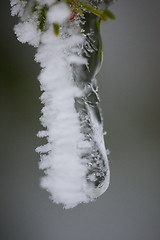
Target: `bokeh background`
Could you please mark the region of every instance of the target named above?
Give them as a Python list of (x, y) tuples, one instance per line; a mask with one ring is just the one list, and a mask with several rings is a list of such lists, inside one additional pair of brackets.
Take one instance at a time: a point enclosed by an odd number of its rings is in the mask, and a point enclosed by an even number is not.
[(100, 95), (104, 118), (104, 127), (107, 132), (106, 145), (110, 150), (111, 183), (109, 189), (95, 203), (82, 204), (71, 210), (63, 210), (62, 206), (54, 204), (48, 199), (48, 193), (39, 188), (39, 179), (42, 174), (38, 169), (39, 158), (34, 149), (41, 143), (36, 134), (41, 127), (39, 121), (41, 106), (39, 99), (40, 90), (37, 78), (40, 68), (34, 61), (35, 50), (27, 45), (23, 45), (17, 41), (12, 29), (17, 19), (10, 16), (9, 0), (0, 0), (0, 92), (0, 111), (0, 176), (1, 180), (0, 195), (1, 206), (0, 219), (0, 240), (83, 240), (90, 239), (95, 240), (99, 239), (114, 240), (160, 240), (160, 122), (160, 17), (159, 13), (160, 5), (160, 0), (119, 0), (111, 8), (117, 17), (116, 21), (111, 21), (102, 24), (102, 31), (104, 54), (103, 66), (98, 77)]

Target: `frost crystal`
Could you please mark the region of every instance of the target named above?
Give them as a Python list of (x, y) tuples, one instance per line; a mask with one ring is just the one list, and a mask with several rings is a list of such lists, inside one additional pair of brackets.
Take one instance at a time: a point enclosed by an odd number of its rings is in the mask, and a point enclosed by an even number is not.
[[(21, 18), (21, 22), (16, 25), (14, 29), (18, 39), (23, 43), (28, 43), (38, 48), (36, 53), (35, 60), (40, 63), (42, 69), (38, 79), (40, 83), (42, 92), (41, 100), (44, 105), (40, 120), (44, 129), (38, 133), (38, 137), (45, 137), (49, 143), (37, 148), (36, 151), (40, 153), (40, 162), (39, 167), (44, 170), (45, 174), (41, 181), (41, 186), (49, 192), (52, 200), (57, 203), (62, 203), (65, 208), (71, 208), (82, 202), (86, 203), (93, 200), (102, 194), (108, 188), (110, 175), (106, 150), (104, 145), (102, 116), (99, 102), (97, 82), (95, 78), (100, 68), (102, 60), (101, 43), (100, 34), (97, 25), (97, 17), (91, 14), (87, 13), (82, 17), (77, 14), (73, 13), (65, 1), (56, 2), (53, 0), (47, 0), (29, 1), (26, 5), (26, 1), (20, 0), (11, 0), (12, 11), (12, 15), (18, 14)], [(59, 27), (59, 35), (55, 36), (55, 27)]]
[(38, 31), (35, 23), (32, 19), (26, 22), (20, 23), (16, 25), (15, 24), (14, 30), (18, 40), (23, 43), (29, 42), (28, 43), (31, 45), (35, 47), (38, 47), (40, 39), (40, 33), (39, 29)]
[(27, 2), (28, 1), (23, 0), (25, 1), (19, 0), (12, 0), (10, 1), (11, 9), (11, 15), (13, 16), (18, 15), (20, 18), (22, 16), (24, 11), (24, 7), (26, 6)]

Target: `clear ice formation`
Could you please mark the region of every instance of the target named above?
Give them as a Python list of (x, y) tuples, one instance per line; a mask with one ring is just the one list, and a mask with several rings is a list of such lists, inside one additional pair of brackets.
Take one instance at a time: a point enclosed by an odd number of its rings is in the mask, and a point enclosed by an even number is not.
[(107, 154), (105, 148), (103, 136), (103, 124), (102, 111), (100, 105), (100, 100), (98, 94), (98, 88), (96, 78), (95, 78), (100, 69), (102, 62), (102, 44), (100, 32), (97, 26), (98, 19), (94, 14), (86, 13), (84, 17), (85, 21), (81, 28), (82, 28), (86, 37), (82, 54), (88, 61), (88, 65), (78, 65), (74, 64), (73, 66), (74, 80), (77, 85), (83, 92), (83, 97), (75, 99), (75, 106), (77, 111), (79, 115), (81, 130), (86, 140), (92, 143), (91, 149), (81, 156), (82, 160), (85, 159), (87, 170), (86, 178), (87, 182), (90, 186), (86, 191), (86, 192), (91, 198), (95, 198), (101, 195), (108, 188), (110, 176), (110, 172), (108, 163)]
[[(58, 5), (57, 1), (47, 0), (28, 1), (18, 0), (11, 0), (12, 14), (21, 17), (20, 23), (15, 26), (15, 32), (19, 41), (23, 43), (27, 42), (37, 48), (37, 53), (34, 59), (40, 63), (42, 69), (38, 79), (40, 81), (42, 93), (41, 100), (44, 105), (40, 121), (45, 129), (38, 133), (38, 137), (47, 137), (48, 144), (39, 147), (35, 150), (40, 153), (40, 169), (44, 170), (45, 174), (41, 182), (41, 186), (49, 192), (53, 201), (57, 203), (62, 203), (65, 208), (71, 208), (82, 202), (87, 202), (92, 201), (105, 192), (109, 185), (110, 175), (107, 153), (104, 142), (102, 110), (101, 112), (96, 76), (100, 69), (102, 62), (102, 44), (100, 32), (100, 18), (91, 13), (85, 12), (83, 17), (76, 16), (74, 21), (66, 20), (62, 23), (65, 13), (67, 17), (68, 12), (64, 10), (62, 17), (61, 7), (57, 8), (58, 23), (60, 21), (60, 32), (59, 36), (55, 36), (53, 30), (51, 21), (47, 14), (47, 9), (51, 8), (53, 2)], [(108, 7), (110, 0), (96, 0), (87, 2), (101, 10)], [(42, 11), (45, 8), (45, 25), (44, 29), (40, 31), (37, 27), (40, 21), (39, 15)], [(50, 17), (52, 13), (50, 10)]]

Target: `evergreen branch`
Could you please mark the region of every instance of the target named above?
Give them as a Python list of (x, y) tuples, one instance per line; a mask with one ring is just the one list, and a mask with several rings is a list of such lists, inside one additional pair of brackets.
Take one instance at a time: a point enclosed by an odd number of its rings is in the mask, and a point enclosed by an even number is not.
[(78, 3), (78, 1), (70, 0), (66, 0), (67, 3), (72, 7), (73, 7), (73, 10), (77, 13), (79, 13), (82, 17), (84, 15), (83, 12), (80, 7)]
[(87, 11), (94, 14), (95, 15), (99, 16), (102, 20), (107, 21), (107, 17), (104, 11), (101, 11), (96, 9), (92, 6), (83, 2), (82, 2), (78, 0), (76, 0), (77, 4), (83, 8)]
[(115, 15), (109, 10), (108, 9), (103, 11), (97, 9), (90, 5), (78, 0), (66, 0), (66, 2), (71, 6), (69, 7), (73, 7), (74, 11), (78, 13), (82, 16), (84, 15), (83, 13), (84, 9), (88, 12), (92, 13), (97, 16), (99, 16), (102, 20), (107, 21), (108, 19), (109, 18), (113, 20), (115, 19)]

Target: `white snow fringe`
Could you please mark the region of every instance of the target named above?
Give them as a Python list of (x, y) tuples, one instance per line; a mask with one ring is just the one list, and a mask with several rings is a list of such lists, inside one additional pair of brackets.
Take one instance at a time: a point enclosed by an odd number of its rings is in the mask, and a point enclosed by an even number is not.
[[(51, 198), (54, 202), (63, 204), (64, 208), (72, 208), (81, 203), (86, 203), (95, 199), (103, 193), (108, 188), (110, 175), (107, 156), (103, 136), (103, 125), (101, 111), (99, 103), (97, 84), (95, 76), (96, 69), (92, 70), (90, 60), (98, 49), (93, 29), (86, 33), (84, 28), (86, 19), (76, 14), (74, 21), (69, 19), (73, 13), (65, 1), (45, 0), (30, 1), (18, 0), (11, 0), (11, 11), (12, 15), (19, 15), (21, 21), (14, 28), (16, 34), (19, 41), (23, 43), (27, 42), (37, 48), (35, 59), (41, 66), (41, 72), (38, 78), (41, 86), (42, 94), (40, 99), (43, 104), (42, 113), (40, 120), (44, 129), (38, 133), (38, 137), (45, 137), (48, 143), (39, 147), (35, 150), (40, 153), (40, 160), (39, 167), (44, 170), (45, 174), (41, 181), (41, 186), (49, 192)], [(59, 34), (55, 35), (54, 28), (59, 26)]]

